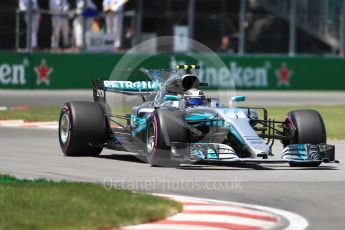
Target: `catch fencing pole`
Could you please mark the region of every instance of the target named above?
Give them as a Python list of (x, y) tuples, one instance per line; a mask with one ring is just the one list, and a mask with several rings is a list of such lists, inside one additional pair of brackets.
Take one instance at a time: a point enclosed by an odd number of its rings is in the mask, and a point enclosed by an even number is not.
[(239, 43), (238, 52), (240, 56), (244, 55), (245, 51), (245, 26), (245, 22), (246, 4), (246, 0), (241, 0), (240, 5), (239, 22)]
[(296, 43), (296, 5), (296, 0), (290, 0), (290, 12), (289, 19), (290, 23), (289, 40), (289, 54), (290, 56), (294, 56), (295, 55)]

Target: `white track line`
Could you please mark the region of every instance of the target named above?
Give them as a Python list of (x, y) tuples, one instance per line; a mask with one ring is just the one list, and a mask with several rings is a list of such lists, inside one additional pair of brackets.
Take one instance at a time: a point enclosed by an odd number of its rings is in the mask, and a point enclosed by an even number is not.
[(0, 127), (4, 127), (23, 128), (32, 128), (49, 129), (53, 129), (57, 130), (58, 128), (58, 122), (54, 121), (46, 122), (24, 122), (24, 120), (0, 120)]
[(0, 125), (15, 124), (20, 124), (24, 123), (24, 120), (0, 120)]

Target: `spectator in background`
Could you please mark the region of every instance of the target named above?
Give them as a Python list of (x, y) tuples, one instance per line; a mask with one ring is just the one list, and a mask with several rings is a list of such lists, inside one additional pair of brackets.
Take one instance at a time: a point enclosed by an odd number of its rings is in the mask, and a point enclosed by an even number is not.
[(97, 33), (102, 32), (104, 33), (104, 29), (102, 25), (101, 19), (99, 18), (95, 18), (92, 23), (91, 30), (93, 33)]
[[(37, 1), (38, 0), (32, 0), (32, 12), (31, 31), (31, 46), (33, 50), (37, 49), (37, 43), (38, 43), (37, 39), (37, 35), (39, 27), (40, 16), (39, 11), (39, 7)], [(24, 18), (27, 26), (29, 22), (28, 8), (29, 10), (29, 0), (20, 0), (19, 3), (19, 10), (25, 12), (25, 16)]]
[(233, 49), (230, 48), (230, 40), (229, 36), (225, 35), (223, 37), (222, 35), (221, 42), (220, 46), (217, 51), (219, 53), (228, 54), (232, 54), (234, 52)]
[(106, 14), (105, 18), (106, 20), (106, 33), (110, 35), (114, 36), (114, 46), (115, 50), (119, 50), (121, 46), (122, 30), (123, 25), (124, 9), (124, 4), (129, 0), (103, 0), (103, 10)]
[(50, 10), (53, 11), (52, 20), (52, 37), (51, 46), (54, 50), (55, 49), (59, 47), (60, 35), (62, 32), (62, 36), (63, 46), (65, 47), (69, 46), (69, 5), (67, 1), (68, 0), (50, 0)]
[[(75, 46), (79, 51), (83, 44), (83, 26), (84, 22), (83, 21), (83, 17), (84, 17), (86, 21), (85, 26), (86, 26), (85, 31), (86, 32), (90, 30), (92, 26), (93, 21), (93, 17), (98, 16), (98, 13), (96, 5), (94, 4), (92, 0), (76, 0), (76, 13), (77, 15), (73, 22), (74, 35), (75, 41)], [(85, 1), (86, 5), (84, 7), (84, 3)]]

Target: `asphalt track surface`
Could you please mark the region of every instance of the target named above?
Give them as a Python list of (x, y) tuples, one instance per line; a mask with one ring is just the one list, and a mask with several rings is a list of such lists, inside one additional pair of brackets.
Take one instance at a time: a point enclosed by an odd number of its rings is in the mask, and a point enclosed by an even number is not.
[[(284, 164), (275, 165), (247, 166), (243, 167), (187, 165), (180, 168), (166, 168), (152, 167), (140, 161), (134, 156), (125, 152), (103, 151), (100, 157), (67, 157), (62, 155), (58, 143), (57, 130), (44, 130), (28, 128), (0, 128), (0, 173), (8, 173), (23, 178), (49, 178), (58, 180), (63, 179), (75, 181), (87, 181), (101, 183), (106, 182), (106, 186), (114, 186), (139, 191), (182, 195), (262, 205), (285, 210), (296, 213), (306, 218), (309, 222), (309, 229), (343, 229), (345, 208), (345, 141), (328, 141), (336, 146), (336, 158), (342, 163), (338, 164), (324, 164), (317, 168), (292, 168)], [(281, 149), (278, 142), (274, 147), (274, 151), (278, 156)]]
[[(233, 95), (245, 95), (247, 101), (240, 105), (265, 106), (292, 106), (315, 105), (345, 105), (345, 92), (330, 92), (312, 91), (308, 92), (292, 91), (245, 91), (229, 92), (225, 93), (225, 91), (206, 92), (206, 97), (219, 97), (226, 96), (227, 98)], [(45, 90), (0, 90), (0, 106), (20, 106), (24, 105), (31, 106), (61, 106), (68, 101), (79, 101), (77, 100), (88, 101), (93, 100), (92, 93), (92, 89), (88, 90), (53, 90), (49, 91)], [(120, 99), (120, 94), (113, 94), (116, 100)]]
[[(306, 218), (309, 222), (309, 229), (343, 229), (345, 208), (345, 141), (328, 141), (336, 146), (336, 158), (342, 163), (338, 164), (325, 164), (317, 168), (290, 168), (287, 164), (271, 165), (231, 167), (227, 166), (212, 166), (190, 165), (175, 169), (171, 168), (157, 168), (141, 162), (133, 154), (104, 150), (100, 157), (66, 157), (62, 155), (58, 142), (57, 131), (51, 130), (24, 128), (0, 128), (0, 173), (7, 173), (24, 178), (47, 178), (59, 180), (86, 181), (106, 184), (138, 191), (173, 194), (262, 205), (294, 212)], [(335, 105), (345, 105), (345, 92), (259, 92), (240, 91), (236, 94), (247, 96), (247, 105), (264, 106), (272, 106)], [(92, 90), (36, 91), (0, 90), (0, 106), (18, 106), (22, 105), (37, 106), (61, 106), (65, 101), (84, 100), (92, 100)], [(282, 149), (277, 142), (274, 147), (277, 158)], [(211, 93), (210, 97), (216, 95)]]

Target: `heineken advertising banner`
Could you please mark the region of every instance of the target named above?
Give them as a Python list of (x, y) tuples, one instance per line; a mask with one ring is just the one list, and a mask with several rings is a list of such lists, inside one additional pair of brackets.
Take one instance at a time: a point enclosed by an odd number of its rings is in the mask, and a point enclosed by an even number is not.
[[(337, 58), (309, 57), (297, 57), (293, 58), (287, 57), (248, 57), (220, 56), (224, 65), (216, 67), (211, 64), (203, 63), (197, 56), (194, 58), (180, 56), (175, 58), (179, 64), (197, 64), (201, 65), (200, 76), (202, 82), (208, 82), (210, 87), (216, 87), (227, 88), (235, 86), (238, 89), (273, 90), (345, 90), (345, 59)], [(91, 81), (95, 79), (109, 79), (114, 68), (122, 57), (122, 54), (57, 54), (37, 53), (33, 54), (17, 53), (0, 53), (0, 88), (25, 89), (71, 89), (92, 88)], [(169, 56), (155, 55), (146, 59), (144, 54), (142, 56), (140, 64), (136, 63), (134, 67), (159, 68), (169, 68), (174, 64)], [(117, 80), (128, 80), (126, 79), (121, 79), (121, 72), (115, 73), (111, 76), (118, 74)]]
[(26, 55), (23, 54), (8, 53), (4, 54), (0, 54), (0, 88), (31, 88), (30, 76), (32, 75), (31, 72), (32, 68), (31, 67), (30, 62)]

